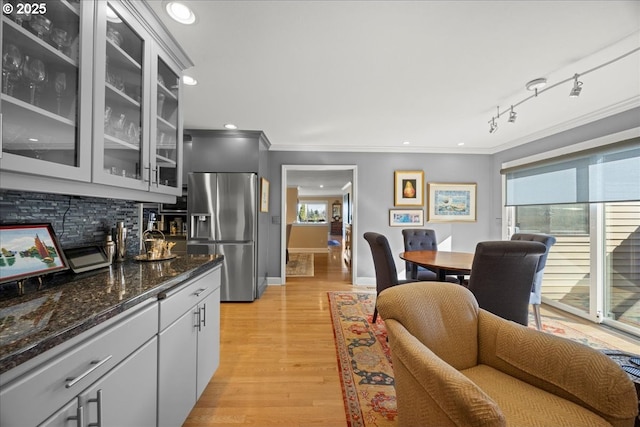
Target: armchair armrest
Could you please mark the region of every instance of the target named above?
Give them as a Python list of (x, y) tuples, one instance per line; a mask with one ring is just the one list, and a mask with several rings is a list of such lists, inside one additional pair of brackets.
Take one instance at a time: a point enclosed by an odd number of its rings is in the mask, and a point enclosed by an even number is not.
[(387, 319), (385, 321), (391, 345), (393, 349), (392, 354), (400, 426), (434, 425), (441, 426), (505, 426), (506, 422), (502, 413), (496, 403), (465, 376), (442, 360), (410, 333), (397, 320)]
[(597, 413), (614, 425), (619, 425), (631, 420), (631, 425), (638, 412), (638, 403), (634, 385), (625, 372), (613, 361), (601, 352), (579, 343), (563, 338), (555, 336), (504, 320), (484, 310), (479, 311), (479, 363), (483, 363), (542, 389), (572, 401)]

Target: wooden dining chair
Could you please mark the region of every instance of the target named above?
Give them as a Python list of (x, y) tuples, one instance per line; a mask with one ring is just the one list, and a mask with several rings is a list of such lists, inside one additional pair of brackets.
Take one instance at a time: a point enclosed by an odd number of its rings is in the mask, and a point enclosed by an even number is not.
[(543, 243), (532, 241), (510, 241), (491, 241), (481, 242), (477, 244), (471, 270), (468, 289), (475, 295), (480, 307), (501, 317), (528, 326), (528, 311), (531, 288), (540, 258), (547, 250)]
[[(369, 243), (372, 253), (376, 278), (376, 286), (377, 296), (384, 290), (390, 287), (405, 283), (417, 281), (415, 280), (398, 280), (396, 267), (389, 243), (387, 239), (384, 235), (374, 232), (366, 232), (364, 235), (365, 240)], [(376, 323), (378, 312), (376, 304), (373, 315), (372, 322)]]

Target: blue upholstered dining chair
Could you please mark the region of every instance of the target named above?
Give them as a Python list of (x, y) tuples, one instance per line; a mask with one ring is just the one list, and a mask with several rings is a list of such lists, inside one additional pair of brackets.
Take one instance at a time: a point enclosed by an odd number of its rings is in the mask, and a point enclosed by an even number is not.
[(529, 302), (532, 306), (537, 329), (540, 330), (542, 329), (540, 310), (541, 298), (541, 286), (548, 254), (550, 249), (556, 242), (556, 238), (550, 235), (539, 233), (516, 233), (512, 235), (511, 240), (532, 241), (543, 243), (545, 245), (546, 249), (545, 253), (540, 257), (537, 268), (532, 287)]
[[(365, 240), (369, 243), (372, 253), (376, 278), (376, 286), (377, 296), (384, 290), (390, 287), (401, 284), (411, 282), (416, 280), (398, 280), (396, 267), (389, 243), (386, 237), (381, 234), (373, 232), (366, 232), (364, 235)], [(376, 304), (373, 315), (372, 322), (376, 322), (378, 312)]]
[[(403, 229), (402, 233), (404, 241), (404, 248), (405, 252), (423, 250), (429, 250), (438, 251), (438, 245), (435, 230), (431, 229), (419, 229), (411, 228), (409, 229)], [(422, 281), (437, 281), (438, 279), (436, 272), (430, 270), (410, 262), (406, 261), (406, 275), (407, 279)], [(456, 283), (460, 283), (460, 278), (456, 278), (452, 276), (447, 276), (445, 281)]]

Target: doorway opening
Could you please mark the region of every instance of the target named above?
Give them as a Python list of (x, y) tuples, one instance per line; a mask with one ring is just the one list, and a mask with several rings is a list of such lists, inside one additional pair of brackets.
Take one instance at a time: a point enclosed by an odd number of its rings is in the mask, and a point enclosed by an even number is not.
[[(344, 276), (345, 270), (351, 284), (355, 283), (356, 261), (357, 248), (351, 236), (356, 235), (357, 219), (356, 205), (357, 191), (357, 165), (282, 165), (282, 181), (281, 262), (282, 283), (286, 284), (289, 279), (299, 280), (299, 277), (314, 277), (320, 280)], [(293, 276), (293, 267), (298, 267), (298, 260), (302, 259), (309, 264), (309, 257), (320, 267), (311, 275), (300, 266), (302, 276)], [(287, 255), (289, 255), (289, 276), (287, 272)]]

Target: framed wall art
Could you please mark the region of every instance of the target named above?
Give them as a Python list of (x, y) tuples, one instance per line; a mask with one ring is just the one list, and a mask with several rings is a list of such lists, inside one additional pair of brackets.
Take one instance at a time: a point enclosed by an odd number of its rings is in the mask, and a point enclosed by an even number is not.
[(261, 178), (260, 183), (260, 212), (269, 212), (269, 181), (265, 178)]
[(421, 209), (389, 209), (389, 226), (400, 226), (404, 227), (417, 226), (424, 226), (424, 211)]
[(68, 269), (68, 265), (51, 224), (46, 223), (38, 224), (7, 224), (0, 225), (0, 283), (15, 281)]
[(395, 171), (394, 176), (394, 206), (423, 206), (424, 182), (424, 171)]
[(476, 222), (476, 194), (477, 184), (473, 183), (427, 183), (428, 203), (428, 214), (427, 221), (432, 222)]

